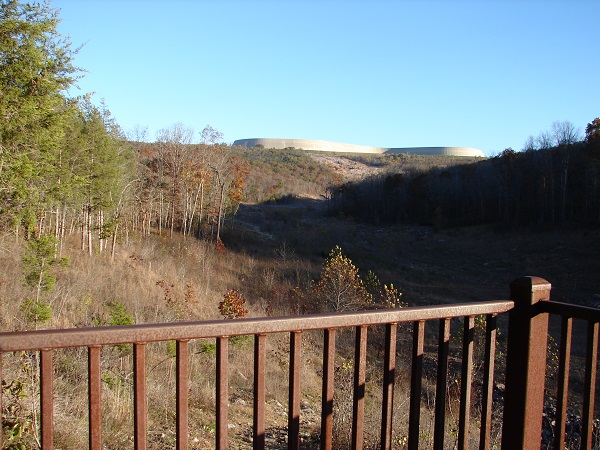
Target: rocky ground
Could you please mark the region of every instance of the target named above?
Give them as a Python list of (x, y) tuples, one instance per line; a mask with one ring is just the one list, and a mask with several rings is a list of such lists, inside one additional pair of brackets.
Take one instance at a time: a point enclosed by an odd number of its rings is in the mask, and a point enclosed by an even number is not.
[(311, 157), (319, 162), (328, 166), (333, 169), (336, 173), (340, 174), (345, 181), (354, 181), (361, 180), (369, 176), (381, 173), (385, 170), (382, 167), (372, 166), (348, 158), (337, 156), (333, 154), (311, 153)]

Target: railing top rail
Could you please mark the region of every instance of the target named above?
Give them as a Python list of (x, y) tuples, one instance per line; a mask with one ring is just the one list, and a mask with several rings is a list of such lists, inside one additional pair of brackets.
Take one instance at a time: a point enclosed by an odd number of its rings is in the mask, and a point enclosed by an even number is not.
[(568, 303), (552, 301), (547, 301), (538, 303), (539, 312), (544, 312), (557, 315), (579, 319), (588, 320), (594, 322), (600, 322), (600, 309), (591, 307)]
[(106, 327), (8, 332), (0, 333), (0, 352), (24, 351), (55, 348), (78, 347), (91, 347), (118, 344), (211, 338), (223, 336), (262, 334), (322, 329), (409, 322), (491, 314), (505, 313), (514, 307), (513, 300), (492, 301), (394, 309), (295, 316), (240, 319), (230, 321), (220, 320), (189, 322), (183, 322)]

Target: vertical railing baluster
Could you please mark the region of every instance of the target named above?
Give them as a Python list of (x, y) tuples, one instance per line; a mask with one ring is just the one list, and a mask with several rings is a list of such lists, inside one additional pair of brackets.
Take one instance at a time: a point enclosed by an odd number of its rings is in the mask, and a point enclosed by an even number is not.
[(438, 362), (436, 387), (435, 408), (434, 446), (435, 450), (444, 450), (444, 445), (446, 414), (446, 395), (447, 385), (448, 361), (450, 346), (450, 319), (440, 319), (439, 325)]
[(424, 344), (424, 321), (415, 321), (413, 324), (413, 343), (412, 354), (411, 377), (411, 386), (409, 414), (409, 427), (408, 446), (409, 450), (419, 450), (419, 440), (420, 414), (422, 379)]
[(188, 402), (189, 390), (189, 342), (186, 340), (177, 340), (176, 345), (176, 450), (188, 450), (189, 432), (188, 428), (189, 410)]
[(586, 362), (584, 388), (584, 393), (582, 417), (581, 449), (592, 449), (592, 424), (594, 417), (594, 405), (596, 385), (596, 381), (598, 342), (599, 323), (589, 321), (588, 324), (586, 354)]
[(356, 450), (361, 450), (363, 447), (364, 413), (365, 396), (366, 366), (367, 334), (368, 331), (367, 326), (357, 326), (356, 331), (354, 370), (353, 405), (352, 432), (352, 448)]
[(217, 337), (216, 348), (217, 346), (216, 382), (216, 445), (218, 450), (226, 450), (228, 446), (228, 369), (229, 339), (227, 336)]
[(469, 446), (469, 431), (471, 403), (471, 391), (474, 338), (474, 318), (470, 316), (464, 318), (463, 348), (461, 382), (461, 396), (459, 418), (458, 450), (468, 450)]
[(299, 435), (300, 437), (300, 413), (301, 391), (300, 377), (301, 375), (301, 341), (302, 335), (300, 331), (295, 331), (290, 333), (290, 358), (289, 381), (288, 423), (288, 450), (298, 450), (300, 446)]
[(253, 407), (254, 411), (253, 428), (253, 450), (261, 450), (265, 448), (265, 379), (266, 357), (266, 334), (256, 334), (254, 346), (254, 392)]
[(336, 329), (324, 329), (323, 367), (322, 396), (321, 430), (320, 443), (321, 450), (332, 450), (333, 413), (334, 384), (335, 364), (335, 353)]
[(102, 446), (101, 429), (101, 351), (101, 347), (97, 346), (90, 346), (88, 349), (88, 384), (89, 438), (89, 446), (90, 450), (101, 450)]
[(134, 443), (136, 450), (145, 450), (147, 447), (147, 411), (146, 388), (146, 343), (136, 343), (133, 345), (134, 369)]
[(44, 349), (40, 351), (40, 372), (41, 422), (41, 444), (43, 449), (51, 450), (53, 446), (54, 423), (53, 412), (54, 405), (53, 398), (53, 351), (49, 349)]
[(557, 389), (557, 402), (554, 447), (555, 450), (564, 450), (565, 446), (566, 428), (566, 413), (568, 398), (568, 389), (570, 366), (572, 334), (572, 325), (573, 319), (570, 317), (562, 317), (561, 330), (561, 340), (559, 352), (558, 384)]
[(386, 324), (384, 365), (383, 384), (382, 413), (381, 440), (381, 450), (391, 450), (392, 440), (393, 401), (395, 378), (396, 349), (397, 327), (397, 323)]
[(492, 419), (494, 376), (496, 346), (497, 324), (497, 319), (495, 315), (491, 314), (486, 316), (486, 331), (485, 342), (484, 365), (482, 392), (482, 405), (481, 416), (480, 437), (479, 450), (487, 450), (490, 446)]
[[(3, 357), (2, 359), (3, 354), (4, 353), (0, 352), (0, 423), (3, 423), (2, 414), (3, 410), (4, 412), (3, 405), (3, 390), (1, 386), (1, 383), (3, 379), (2, 374)], [(4, 445), (2, 428), (0, 428), (0, 448), (4, 448)]]

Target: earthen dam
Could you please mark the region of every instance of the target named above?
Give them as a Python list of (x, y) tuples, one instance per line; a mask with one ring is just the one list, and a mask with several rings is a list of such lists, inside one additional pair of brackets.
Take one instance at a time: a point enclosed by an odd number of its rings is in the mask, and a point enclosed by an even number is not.
[(320, 140), (292, 139), (258, 138), (253, 138), (249, 139), (241, 139), (234, 141), (233, 145), (251, 148), (258, 146), (269, 149), (281, 149), (292, 148), (310, 151), (345, 153), (397, 154), (434, 155), (461, 156), (474, 157), (485, 157), (485, 154), (480, 150), (475, 148), (461, 147), (422, 147), (388, 148), (365, 146)]

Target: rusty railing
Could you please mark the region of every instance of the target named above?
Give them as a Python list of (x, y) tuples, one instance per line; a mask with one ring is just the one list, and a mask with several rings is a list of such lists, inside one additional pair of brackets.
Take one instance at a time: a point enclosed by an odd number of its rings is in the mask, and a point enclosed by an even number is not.
[[(523, 277), (511, 283), (511, 300), (504, 300), (452, 305), (286, 317), (156, 324), (95, 328), (0, 333), (0, 353), (27, 351), (39, 352), (40, 368), (40, 443), (44, 449), (53, 449), (54, 430), (53, 355), (55, 349), (81, 347), (88, 349), (89, 449), (102, 449), (101, 386), (100, 350), (103, 346), (133, 343), (134, 424), (134, 445), (136, 449), (147, 449), (146, 347), (148, 343), (176, 340), (176, 449), (188, 449), (189, 344), (192, 339), (216, 338), (216, 414), (215, 448), (228, 448), (228, 402), (229, 398), (228, 365), (229, 339), (234, 336), (254, 335), (253, 448), (265, 448), (265, 395), (266, 339), (273, 333), (289, 333), (289, 362), (288, 449), (300, 449), (302, 331), (323, 330), (323, 362), (320, 449), (332, 449), (334, 402), (334, 377), (337, 329), (355, 329), (355, 345), (351, 444), (353, 449), (364, 448), (364, 415), (366, 395), (367, 335), (371, 326), (385, 326), (385, 333), (381, 417), (380, 449), (392, 449), (392, 436), (406, 433), (408, 449), (419, 449), (425, 333), (425, 323), (438, 321), (437, 369), (433, 448), (444, 449), (446, 419), (451, 319), (463, 318), (458, 436), (458, 449), (469, 449), (474, 433), (469, 421), (476, 412), (471, 406), (475, 316), (485, 316), (484, 356), (479, 425), (479, 449), (489, 448), (494, 384), (497, 318), (508, 313), (508, 339), (502, 432), (502, 446), (504, 450), (540, 448), (549, 313), (562, 316), (563, 331), (561, 340), (555, 448), (564, 448), (564, 430), (571, 343), (571, 326), (573, 317), (588, 320), (588, 343), (583, 418), (582, 448), (592, 448), (592, 425), (594, 410), (599, 310), (549, 301), (550, 284), (541, 278)], [(392, 430), (398, 324), (412, 324), (411, 378), (408, 430)]]

